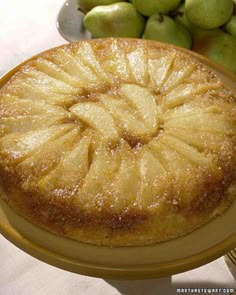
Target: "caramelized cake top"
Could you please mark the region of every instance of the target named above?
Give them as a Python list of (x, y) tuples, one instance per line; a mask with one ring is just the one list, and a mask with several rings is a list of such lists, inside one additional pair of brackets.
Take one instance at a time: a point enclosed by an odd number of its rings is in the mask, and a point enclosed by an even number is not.
[(224, 86), (216, 75), (196, 59), (174, 47), (151, 41), (129, 39), (98, 39), (70, 44), (47, 51), (25, 63), (0, 91), (0, 170), (2, 183), (9, 205), (31, 221), (51, 231), (80, 241), (102, 245), (145, 245), (168, 240), (192, 231), (225, 210), (235, 197), (235, 168), (236, 100), (232, 92)]

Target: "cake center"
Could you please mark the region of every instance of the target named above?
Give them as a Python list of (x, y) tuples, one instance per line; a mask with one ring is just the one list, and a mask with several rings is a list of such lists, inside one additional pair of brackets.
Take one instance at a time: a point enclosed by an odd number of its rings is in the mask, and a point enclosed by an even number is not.
[(77, 103), (70, 108), (70, 112), (86, 125), (100, 133), (104, 138), (110, 142), (117, 142), (122, 138), (128, 142), (133, 147), (139, 144), (144, 144), (150, 141), (158, 133), (159, 125), (159, 110), (156, 98), (149, 89), (135, 84), (131, 84), (123, 83), (114, 92), (110, 91), (107, 93), (98, 93), (96, 102), (87, 102), (85, 101)]

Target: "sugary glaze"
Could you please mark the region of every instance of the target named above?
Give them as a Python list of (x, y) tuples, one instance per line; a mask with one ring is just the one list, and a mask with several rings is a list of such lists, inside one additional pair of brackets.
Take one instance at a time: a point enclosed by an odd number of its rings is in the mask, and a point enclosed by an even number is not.
[(117, 246), (138, 245), (148, 245), (178, 237), (191, 232), (225, 210), (236, 196), (235, 166), (236, 118), (236, 99), (232, 92), (224, 86), (217, 76), (193, 57), (171, 46), (151, 41), (128, 39), (98, 39), (65, 45), (45, 52), (26, 63), (0, 90), (0, 165), (1, 181), (7, 196), (6, 200), (11, 207), (34, 223), (54, 233), (88, 243)]

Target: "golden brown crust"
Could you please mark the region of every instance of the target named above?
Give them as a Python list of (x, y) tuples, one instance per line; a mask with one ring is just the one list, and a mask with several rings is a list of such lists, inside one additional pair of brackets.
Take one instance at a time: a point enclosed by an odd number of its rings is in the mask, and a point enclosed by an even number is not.
[(141, 40), (104, 39), (69, 44), (40, 54), (24, 65), (0, 91), (0, 170), (2, 186), (7, 196), (7, 201), (11, 207), (34, 223), (55, 233), (88, 243), (117, 246), (152, 244), (181, 236), (196, 229), (227, 209), (236, 196), (235, 160), (236, 128), (236, 100), (232, 92), (224, 86), (218, 77), (198, 61), (175, 48), (154, 42)]

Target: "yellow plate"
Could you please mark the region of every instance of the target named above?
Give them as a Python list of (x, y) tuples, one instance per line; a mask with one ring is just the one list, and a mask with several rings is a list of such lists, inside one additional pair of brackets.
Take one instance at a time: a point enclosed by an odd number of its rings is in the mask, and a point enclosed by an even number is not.
[[(52, 234), (34, 225), (14, 212), (4, 201), (4, 192), (1, 192), (3, 198), (0, 197), (0, 232), (10, 241), (29, 254), (47, 263), (66, 270), (77, 273), (91, 276), (114, 279), (142, 279), (162, 277), (189, 270), (207, 263), (219, 257), (236, 246), (236, 200), (232, 205), (223, 215), (216, 218), (211, 222), (190, 234), (183, 237), (166, 242), (157, 244), (153, 246), (135, 247), (111, 247), (90, 245), (78, 242)], [(199, 60), (216, 72), (222, 79), (224, 83), (236, 93), (236, 77), (226, 70), (205, 58), (195, 53), (179, 48), (179, 50), (186, 52)], [(14, 73), (20, 69), (21, 63), (0, 79), (0, 87), (5, 84)]]

